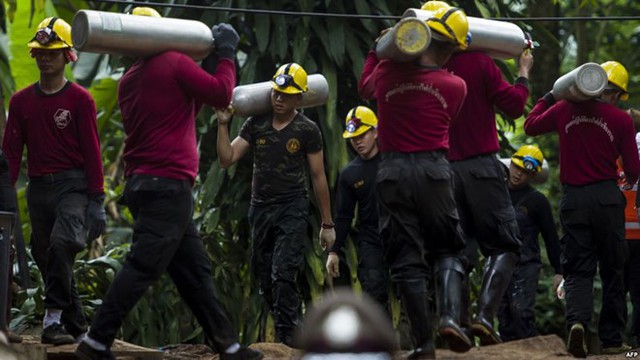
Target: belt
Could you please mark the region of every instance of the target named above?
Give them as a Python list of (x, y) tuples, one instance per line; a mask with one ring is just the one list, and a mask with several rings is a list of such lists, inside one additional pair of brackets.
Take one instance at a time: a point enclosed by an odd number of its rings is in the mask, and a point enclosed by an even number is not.
[(446, 151), (442, 150), (432, 150), (434, 151), (416, 152), (411, 153), (393, 152), (385, 152), (381, 153), (381, 158), (386, 160), (397, 159), (404, 159), (415, 160), (422, 159), (435, 160), (446, 157)]
[(33, 176), (29, 177), (30, 182), (35, 184), (38, 183), (52, 183), (61, 180), (71, 179), (78, 178), (85, 178), (85, 174), (83, 169), (71, 169), (60, 172), (47, 174), (40, 176)]

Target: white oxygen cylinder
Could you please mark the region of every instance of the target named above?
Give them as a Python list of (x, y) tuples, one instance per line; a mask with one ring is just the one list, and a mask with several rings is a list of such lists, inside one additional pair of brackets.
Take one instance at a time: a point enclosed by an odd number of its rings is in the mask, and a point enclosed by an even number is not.
[(376, 53), (379, 59), (391, 59), (395, 61), (402, 62), (410, 61), (416, 58), (428, 48), (431, 40), (431, 31), (424, 21), (414, 18), (403, 18), (392, 28), (379, 39), (376, 46)]
[[(515, 24), (507, 22), (474, 17), (467, 16), (471, 38), (471, 42), (465, 51), (481, 51), (494, 58), (503, 60), (513, 58), (521, 54), (523, 50), (533, 48), (533, 41)], [(426, 10), (411, 8), (405, 11), (402, 18), (416, 18), (425, 21), (432, 17), (433, 12)]]
[(75, 48), (80, 51), (121, 55), (131, 57), (145, 57), (172, 50), (183, 53), (198, 61), (206, 57), (214, 47), (214, 39), (210, 27), (200, 21), (172, 18), (163, 18), (87, 10), (80, 10), (75, 15), (72, 22), (72, 40)]
[[(245, 117), (267, 113), (272, 109), (270, 93), (272, 89), (271, 81), (266, 81), (257, 83), (237, 86), (233, 89), (231, 105), (236, 115)], [(307, 81), (307, 92), (303, 93), (303, 98), (299, 108), (306, 108), (324, 105), (328, 99), (329, 93), (329, 87), (326, 78), (321, 74), (313, 74), (308, 76)]]
[(556, 100), (564, 99), (576, 102), (580, 102), (588, 100), (601, 95), (608, 84), (608, 78), (606, 72), (598, 63), (586, 63), (563, 75), (555, 81), (552, 92)]

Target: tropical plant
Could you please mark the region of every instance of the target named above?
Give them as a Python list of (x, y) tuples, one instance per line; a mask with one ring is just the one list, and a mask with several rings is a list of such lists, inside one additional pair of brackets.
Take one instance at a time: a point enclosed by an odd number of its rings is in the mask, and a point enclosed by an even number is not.
[[(380, 31), (393, 25), (394, 19), (335, 18), (329, 14), (400, 15), (407, 8), (420, 6), (421, 1), (356, 0), (352, 1), (279, 0), (259, 1), (171, 0), (160, 10), (163, 16), (196, 19), (210, 25), (224, 21), (232, 24), (241, 35), (238, 58), (239, 84), (268, 81), (279, 64), (294, 61), (300, 63), (309, 74), (321, 73), (327, 78), (331, 92), (326, 106), (304, 110), (306, 114), (320, 125), (323, 135), (327, 173), (330, 184), (334, 184), (338, 173), (352, 155), (341, 137), (343, 117), (347, 110), (361, 102), (357, 93), (357, 83), (365, 56)], [(194, 190), (197, 201), (196, 219), (213, 263), (213, 278), (233, 322), (245, 342), (274, 339), (267, 312), (251, 281), (249, 265), (251, 243), (247, 218), (251, 176), (251, 156), (226, 171), (219, 166), (215, 149), (217, 126), (211, 109), (204, 109), (197, 120), (200, 154), (200, 175)], [(132, 221), (130, 213), (115, 202), (123, 190), (122, 158), (124, 135), (117, 103), (117, 83), (126, 66), (122, 59), (107, 55), (83, 53), (68, 77), (89, 88), (96, 101), (106, 180), (109, 226), (105, 240), (80, 255), (76, 265), (78, 281), (88, 315), (92, 316), (127, 251)], [(627, 66), (631, 74), (638, 74), (638, 27), (631, 22), (546, 22), (528, 21), (518, 23), (541, 44), (535, 52), (536, 64), (532, 77), (532, 102), (546, 92), (558, 76), (586, 60), (600, 62), (616, 58)], [(25, 47), (40, 20), (56, 14), (71, 23), (74, 13), (81, 8), (122, 13), (131, 9), (131, 4), (75, 0), (50, 0), (26, 1), (4, 0), (1, 7), (0, 76), (5, 107), (12, 93), (37, 80), (37, 71)], [(151, 346), (188, 341), (204, 341), (202, 332), (166, 276), (151, 288), (127, 319), (119, 335), (128, 341)], [(636, 3), (620, 0), (501, 0), (479, 1), (451, 1), (471, 15), (489, 17), (605, 15), (623, 15), (639, 11)], [(542, 187), (556, 209), (561, 189), (557, 180), (558, 149), (556, 137), (548, 136), (531, 139), (523, 136), (521, 119), (510, 119), (499, 115), (502, 156), (509, 156), (515, 147), (525, 143), (536, 143), (541, 146), (551, 166), (550, 181)], [(307, 304), (319, 299), (326, 288), (322, 252), (316, 242), (320, 219), (315, 204), (312, 209), (306, 244), (306, 260), (299, 281)], [(32, 326), (42, 315), (42, 288), (37, 272), (32, 265), (33, 288), (23, 290), (18, 299), (13, 326)], [(562, 308), (542, 290), (538, 297), (540, 332), (562, 332)], [(323, 16), (294, 16), (208, 10), (204, 8), (172, 7), (185, 4), (209, 7), (225, 7), (319, 13)], [(30, 232), (22, 190), (20, 199), (25, 240)], [(514, 61), (498, 62), (510, 80), (515, 68)], [(631, 99), (637, 99), (637, 75), (632, 75)], [(231, 129), (232, 135), (237, 134), (243, 119), (234, 119)], [(356, 264), (352, 244), (347, 253), (348, 263)], [(358, 289), (355, 266), (351, 266), (350, 278)], [(394, 303), (394, 318), (398, 319), (399, 307)], [(550, 285), (544, 276), (541, 289)], [(475, 287), (480, 282), (476, 274)], [(548, 266), (544, 274), (552, 272)]]

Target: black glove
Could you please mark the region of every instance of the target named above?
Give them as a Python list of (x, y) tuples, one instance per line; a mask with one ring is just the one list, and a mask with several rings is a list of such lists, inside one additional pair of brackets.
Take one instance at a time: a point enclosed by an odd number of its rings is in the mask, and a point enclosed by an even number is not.
[(222, 58), (228, 58), (233, 59), (235, 58), (236, 48), (238, 44), (239, 40), (239, 36), (232, 26), (225, 23), (221, 23), (212, 27), (212, 33), (214, 40), (214, 44), (217, 50), (218, 55)]
[(86, 219), (87, 237), (88, 243), (98, 238), (104, 232), (106, 225), (106, 215), (104, 206), (103, 206), (105, 195), (101, 193), (99, 194), (89, 194), (89, 202), (86, 211)]

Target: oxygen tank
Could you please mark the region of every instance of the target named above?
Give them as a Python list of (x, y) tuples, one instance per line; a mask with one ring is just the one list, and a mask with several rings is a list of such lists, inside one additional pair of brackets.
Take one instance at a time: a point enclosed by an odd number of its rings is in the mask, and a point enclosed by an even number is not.
[(376, 47), (376, 52), (379, 59), (390, 59), (400, 62), (406, 62), (414, 59), (427, 49), (431, 40), (431, 33), (430, 29), (425, 22), (415, 18), (406, 18), (401, 20), (378, 40)]
[(554, 83), (552, 93), (557, 100), (564, 99), (576, 102), (582, 102), (601, 95), (608, 84), (607, 72), (597, 63), (585, 63), (557, 79)]
[[(233, 90), (231, 103), (235, 114), (239, 116), (245, 117), (262, 114), (270, 112), (272, 108), (270, 95), (272, 88), (271, 81), (238, 86)], [(302, 94), (303, 98), (298, 108), (305, 108), (324, 105), (329, 97), (329, 87), (326, 78), (321, 74), (313, 74), (308, 76), (307, 81), (308, 91)]]
[[(471, 41), (468, 47), (465, 51), (481, 51), (494, 58), (499, 59), (511, 59), (521, 54), (523, 50), (528, 49), (533, 47), (533, 43), (518, 26), (512, 23), (467, 16), (471, 37)], [(416, 18), (426, 22), (432, 15), (432, 11), (410, 8), (405, 11), (402, 18)]]
[[(542, 169), (531, 181), (533, 183), (540, 184), (546, 182), (549, 176), (549, 167), (547, 161), (545, 160), (547, 159), (543, 160)], [(508, 169), (510, 166), (511, 162), (511, 158), (499, 158), (499, 159)]]
[(213, 48), (214, 41), (210, 27), (199, 21), (171, 18), (162, 18), (105, 12), (89, 10), (80, 10), (75, 14), (72, 24), (72, 40), (75, 48), (80, 51), (121, 55), (131, 57), (145, 57), (171, 50), (183, 53), (197, 61), (206, 57)]

